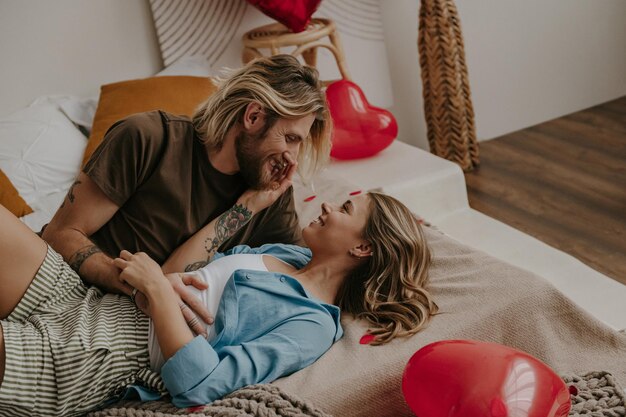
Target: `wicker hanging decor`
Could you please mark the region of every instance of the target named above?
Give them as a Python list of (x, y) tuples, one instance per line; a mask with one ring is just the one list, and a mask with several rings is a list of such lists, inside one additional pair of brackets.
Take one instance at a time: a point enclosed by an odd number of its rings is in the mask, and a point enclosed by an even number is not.
[(422, 0), (419, 15), (418, 47), (423, 87), (424, 107), (428, 139), (431, 152), (456, 163), (465, 171), (470, 171), (479, 165), (479, 152), (475, 129), (474, 116), (467, 70), (465, 61), (464, 44), (457, 10), (453, 0)]

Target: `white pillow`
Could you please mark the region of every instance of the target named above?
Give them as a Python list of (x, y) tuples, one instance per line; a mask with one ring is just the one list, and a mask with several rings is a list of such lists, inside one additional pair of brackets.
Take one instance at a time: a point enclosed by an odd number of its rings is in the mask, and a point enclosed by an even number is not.
[(88, 97), (82, 97), (63, 95), (55, 95), (51, 96), (44, 96), (37, 99), (30, 106), (47, 102), (56, 105), (59, 109), (71, 121), (78, 127), (83, 129), (82, 133), (88, 136), (91, 130), (98, 102), (98, 96)]
[(87, 141), (85, 137), (60, 109), (58, 105), (47, 100), (38, 100), (30, 106), (0, 119), (0, 167), (11, 181), (27, 204), (36, 210), (48, 195), (67, 191), (78, 174)]
[(21, 221), (34, 231), (36, 232), (40, 231), (45, 224), (49, 223), (66, 196), (68, 190), (60, 190), (60, 191), (40, 197), (36, 204), (33, 208), (33, 212), (20, 218)]

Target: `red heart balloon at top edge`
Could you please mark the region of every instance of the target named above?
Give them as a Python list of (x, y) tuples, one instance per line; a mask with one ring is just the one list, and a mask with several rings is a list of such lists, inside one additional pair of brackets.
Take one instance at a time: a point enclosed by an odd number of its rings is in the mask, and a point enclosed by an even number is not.
[(466, 340), (450, 340), (432, 343), (417, 351), (410, 359), (405, 369), (402, 380), (402, 389), (406, 402), (414, 413), (421, 417), (567, 417), (571, 406), (569, 391), (562, 379), (541, 361), (524, 352), (498, 344)]
[(322, 0), (246, 0), (251, 4), (256, 7), (265, 14), (281, 23), (294, 32), (300, 32), (304, 30), (310, 21), (312, 15), (317, 9)]
[(361, 89), (354, 82), (346, 80), (339, 80), (327, 86), (326, 95), (334, 126), (331, 156), (338, 159), (354, 159), (372, 156), (389, 146), (397, 136), (398, 128), (395, 118), (389, 111), (379, 108), (370, 105)]

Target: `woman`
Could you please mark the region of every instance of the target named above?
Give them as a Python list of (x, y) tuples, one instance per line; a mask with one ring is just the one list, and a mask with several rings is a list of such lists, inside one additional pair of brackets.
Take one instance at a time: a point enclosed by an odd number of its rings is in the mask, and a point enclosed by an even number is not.
[[(196, 273), (196, 279), (209, 277), (207, 294), (220, 293), (215, 323), (207, 328), (208, 338), (193, 335), (179, 306), (179, 300), (159, 266), (146, 255), (123, 251), (114, 263), (121, 269), (120, 278), (147, 298), (147, 318), (129, 297), (102, 293), (94, 287), (87, 288), (65, 262), (5, 209), (0, 207), (0, 325), (0, 416), (77, 415), (124, 394), (136, 393), (144, 400), (156, 399), (167, 392), (178, 407), (208, 403), (244, 385), (268, 382), (312, 364), (342, 336), (338, 309), (370, 321), (376, 345), (417, 332), (438, 309), (425, 288), (430, 255), (418, 221), (402, 203), (384, 194), (370, 193), (355, 197), (340, 206), (323, 203), (321, 215), (302, 231), (307, 247), (273, 244), (254, 249), (240, 245), (224, 255), (216, 253), (211, 262)], [(166, 265), (181, 269), (203, 253), (215, 254), (214, 244), (224, 238), (223, 228), (233, 227), (270, 203), (267, 192), (251, 191), (244, 194), (236, 206), (201, 230), (174, 253)]]

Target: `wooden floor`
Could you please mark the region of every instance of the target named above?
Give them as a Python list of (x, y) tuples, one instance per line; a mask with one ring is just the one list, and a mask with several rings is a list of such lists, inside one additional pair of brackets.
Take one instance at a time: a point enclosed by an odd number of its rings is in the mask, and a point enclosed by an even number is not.
[(512, 226), (548, 244), (572, 255), (593, 268), (626, 285), (626, 96), (616, 100), (491, 140), (480, 143), (480, 168), (466, 175), (470, 206), (477, 210)]

